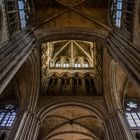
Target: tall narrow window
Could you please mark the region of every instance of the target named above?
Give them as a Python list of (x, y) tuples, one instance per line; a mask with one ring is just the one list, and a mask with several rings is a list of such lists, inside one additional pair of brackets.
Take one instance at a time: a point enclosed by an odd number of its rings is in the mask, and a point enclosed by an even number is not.
[(63, 67), (68, 68), (69, 66), (69, 61), (70, 60), (66, 59), (64, 61)]
[(26, 1), (24, 0), (5, 0), (5, 4), (7, 16), (7, 20), (8, 24), (9, 32), (10, 37), (16, 33), (17, 31), (21, 30), (26, 26), (28, 17), (26, 13), (27, 9), (26, 11)]
[(21, 29), (23, 29), (26, 25), (28, 17), (26, 13), (26, 7), (25, 3), (26, 5), (25, 0), (18, 0), (18, 4), (19, 10), (20, 21)]
[(120, 27), (121, 25), (122, 11), (122, 0), (112, 0), (111, 9), (111, 16), (113, 24), (117, 27)]
[(55, 67), (59, 68), (57, 67), (61, 67), (61, 64), (60, 63), (56, 63), (55, 66)]
[(0, 109), (0, 128), (7, 128), (8, 126), (8, 128), (12, 127), (13, 124), (15, 120), (17, 113), (18, 109), (19, 108), (14, 105), (9, 104), (7, 105), (1, 106)]
[(89, 66), (88, 62), (85, 58), (83, 65), (83, 68), (88, 68)]
[(140, 103), (137, 101), (133, 100), (129, 100), (125, 102), (125, 110), (126, 118), (128, 122), (130, 127), (133, 129), (133, 128), (137, 128), (140, 129)]

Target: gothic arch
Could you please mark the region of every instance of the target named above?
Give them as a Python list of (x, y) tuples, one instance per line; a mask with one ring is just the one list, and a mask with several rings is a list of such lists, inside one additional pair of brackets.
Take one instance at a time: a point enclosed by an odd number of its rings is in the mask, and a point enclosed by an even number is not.
[[(53, 137), (56, 135), (63, 134), (60, 132), (62, 127), (64, 131), (68, 129), (68, 130), (73, 126), (74, 128), (78, 128), (82, 130), (83, 131), (77, 131), (74, 129), (73, 133), (83, 133), (83, 137), (85, 135), (91, 136), (93, 139), (98, 140), (103, 138), (103, 136), (100, 137), (102, 138), (98, 138), (98, 134), (95, 132), (95, 135), (91, 132), (90, 127), (85, 125), (86, 124), (88, 124), (88, 119), (91, 127), (92, 120), (93, 121), (95, 121), (99, 123), (94, 125), (98, 128), (91, 130), (94, 131), (96, 131), (96, 129), (100, 130), (99, 133), (101, 133), (105, 130), (103, 128), (105, 124), (104, 123), (104, 119), (107, 113), (105, 109), (103, 109), (103, 105), (101, 108), (100, 104), (93, 102), (95, 103), (90, 104), (86, 101), (79, 99), (80, 100), (74, 99), (70, 100), (66, 99), (61, 99), (63, 100), (55, 101), (54, 101), (49, 104), (45, 105), (40, 109), (37, 112), (37, 117), (41, 120), (40, 125), (42, 128), (42, 123), (45, 124), (47, 119), (52, 119), (52, 118), (56, 120), (60, 119), (60, 121), (58, 121), (58, 125), (56, 125), (56, 128), (52, 129), (49, 132), (48, 136), (45, 136), (45, 138), (42, 140), (45, 140), (46, 137), (48, 138)], [(70, 119), (68, 114), (66, 114), (64, 110), (66, 109), (69, 114), (70, 110), (79, 110), (75, 112), (79, 113), (80, 110), (84, 112), (82, 116), (82, 112), (81, 113), (81, 117), (78, 116), (78, 118), (75, 116), (73, 119), (73, 117)], [(88, 112), (89, 112), (86, 117), (84, 114), (86, 113), (84, 113), (85, 111)], [(86, 123), (81, 123), (81, 121), (84, 121), (87, 120)], [(71, 133), (71, 131), (67, 131), (63, 133)], [(83, 132), (84, 132), (83, 129), (86, 130), (84, 134)], [(59, 131), (55, 130), (58, 129)], [(73, 114), (75, 115), (77, 114)], [(49, 121), (50, 123), (50, 120)], [(104, 133), (103, 134), (104, 136)]]
[(123, 97), (125, 92), (126, 84), (127, 86), (128, 77), (121, 67), (108, 53), (107, 49), (106, 48), (104, 55), (104, 59), (102, 60), (108, 62), (103, 66), (104, 72), (104, 79), (106, 79), (106, 81), (103, 81), (105, 85), (106, 82), (106, 86), (104, 88), (104, 94), (108, 108), (111, 112), (115, 109), (122, 109)]
[(37, 50), (34, 50), (34, 51), (24, 63), (18, 71), (15, 76), (15, 79), (18, 84), (19, 92), (20, 90), (21, 102), (22, 108), (26, 110), (34, 110), (37, 102), (38, 97), (39, 83), (40, 81), (38, 80), (40, 76), (39, 73), (40, 73), (39, 70), (39, 65), (38, 54)]
[(48, 104), (43, 106), (43, 107), (39, 109), (39, 108), (36, 110), (37, 114), (36, 112), (38, 119), (39, 117), (41, 121), (43, 121), (47, 115), (47, 113), (53, 110), (54, 109), (64, 106), (70, 105), (79, 106), (90, 110), (96, 113), (98, 117), (99, 118), (103, 120), (107, 113), (107, 111), (108, 110), (104, 109), (104, 107), (99, 104), (94, 102), (95, 103), (89, 104), (89, 102), (87, 101), (85, 101), (81, 99), (82, 100), (78, 99), (70, 99), (70, 100), (66, 98), (67, 99), (59, 99), (57, 102), (56, 100), (50, 101), (52, 102)]
[(109, 33), (110, 32), (99, 30), (100, 29), (95, 29), (91, 31), (91, 30), (80, 28), (69, 28), (59, 29), (55, 28), (57, 29), (45, 29), (34, 31), (39, 43), (42, 44), (44, 42), (52, 41), (63, 40), (73, 40), (71, 39), (77, 40), (94, 41), (98, 43), (102, 44), (106, 42), (105, 40)]
[(61, 77), (65, 76), (65, 75), (70, 78), (71, 77), (73, 76), (68, 72), (65, 72), (61, 74)]

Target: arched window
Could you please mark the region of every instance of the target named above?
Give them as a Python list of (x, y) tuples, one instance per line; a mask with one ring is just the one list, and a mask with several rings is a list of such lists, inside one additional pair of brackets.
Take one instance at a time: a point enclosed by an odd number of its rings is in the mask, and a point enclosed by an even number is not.
[(140, 102), (136, 100), (126, 100), (125, 103), (125, 112), (126, 118), (128, 123), (131, 128), (136, 128), (140, 129)]
[(112, 0), (111, 7), (111, 18), (113, 23), (116, 27), (120, 27), (121, 25), (122, 11), (122, 0)]
[(18, 6), (19, 10), (20, 22), (21, 28), (22, 30), (25, 26), (26, 27), (28, 16), (26, 12), (26, 1), (24, 0), (18, 0)]
[(0, 106), (0, 128), (8, 128), (12, 127), (16, 117), (18, 111), (18, 107), (15, 105), (11, 104), (7, 104), (7, 105)]
[(58, 81), (58, 77), (55, 75), (53, 75), (50, 79), (49, 85), (52, 86), (53, 86), (57, 85)]
[(62, 77), (62, 87), (64, 85), (65, 86), (70, 84), (70, 78), (66, 77)]
[(56, 63), (55, 66), (56, 67), (61, 67), (61, 64), (60, 63)]
[(79, 75), (75, 75), (73, 78), (73, 80), (74, 86), (80, 87), (78, 86), (82, 85), (82, 79)]
[(67, 58), (64, 62), (63, 66), (64, 68), (68, 68), (70, 65), (69, 64), (69, 60)]
[(61, 66), (60, 60), (58, 59), (55, 64), (56, 69), (57, 68), (60, 68)]
[(75, 68), (80, 68), (81, 66), (80, 61), (77, 59), (76, 58), (74, 65)]
[(89, 64), (87, 60), (85, 59), (83, 64), (83, 68), (88, 68), (89, 66)]
[(10, 37), (16, 33), (17, 31), (22, 30), (25, 26), (26, 28), (28, 17), (26, 5), (26, 0), (5, 0), (5, 4), (7, 16), (7, 18), (9, 33)]

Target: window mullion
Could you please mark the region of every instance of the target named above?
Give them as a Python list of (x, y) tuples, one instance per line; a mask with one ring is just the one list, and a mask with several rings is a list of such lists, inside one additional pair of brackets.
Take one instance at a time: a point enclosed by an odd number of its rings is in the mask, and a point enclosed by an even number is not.
[(1, 126), (4, 127), (6, 126), (2, 126), (2, 122), (3, 122), (6, 116), (7, 112), (6, 110), (6, 112), (4, 111), (5, 114), (4, 115), (1, 122)]
[[(137, 127), (138, 127), (136, 122), (132, 114), (130, 113), (131, 116), (136, 126)], [(134, 112), (133, 111), (133, 113), (134, 113)]]
[(6, 127), (7, 125), (9, 120), (12, 114), (13, 113), (9, 112), (7, 113), (11, 113), (10, 114), (5, 124)]
[(6, 114), (4, 111), (1, 113), (4, 113), (4, 117), (3, 115), (1, 122), (0, 120), (0, 127), (2, 123)]

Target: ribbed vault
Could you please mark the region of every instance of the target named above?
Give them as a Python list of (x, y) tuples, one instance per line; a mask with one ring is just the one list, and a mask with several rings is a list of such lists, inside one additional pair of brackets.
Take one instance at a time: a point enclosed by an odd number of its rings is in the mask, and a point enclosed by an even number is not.
[(103, 127), (102, 122), (98, 115), (90, 110), (79, 106), (66, 105), (68, 106), (59, 107), (54, 109), (48, 113), (46, 117), (41, 124), (39, 137), (40, 139), (41, 140), (52, 140), (56, 139), (67, 140), (77, 140), (82, 139), (95, 140), (101, 139), (103, 140)]
[(35, 7), (36, 15), (35, 19), (36, 23), (36, 27), (33, 29), (42, 28), (60, 28), (65, 27), (67, 28), (72, 27), (91, 28), (101, 28), (104, 30), (109, 30), (108, 23), (108, 18), (107, 16), (108, 12), (107, 7), (108, 9), (108, 0), (104, 1), (98, 0), (100, 1), (94, 0), (76, 0), (72, 1), (66, 0), (49, 0), (45, 1), (35, 0)]

